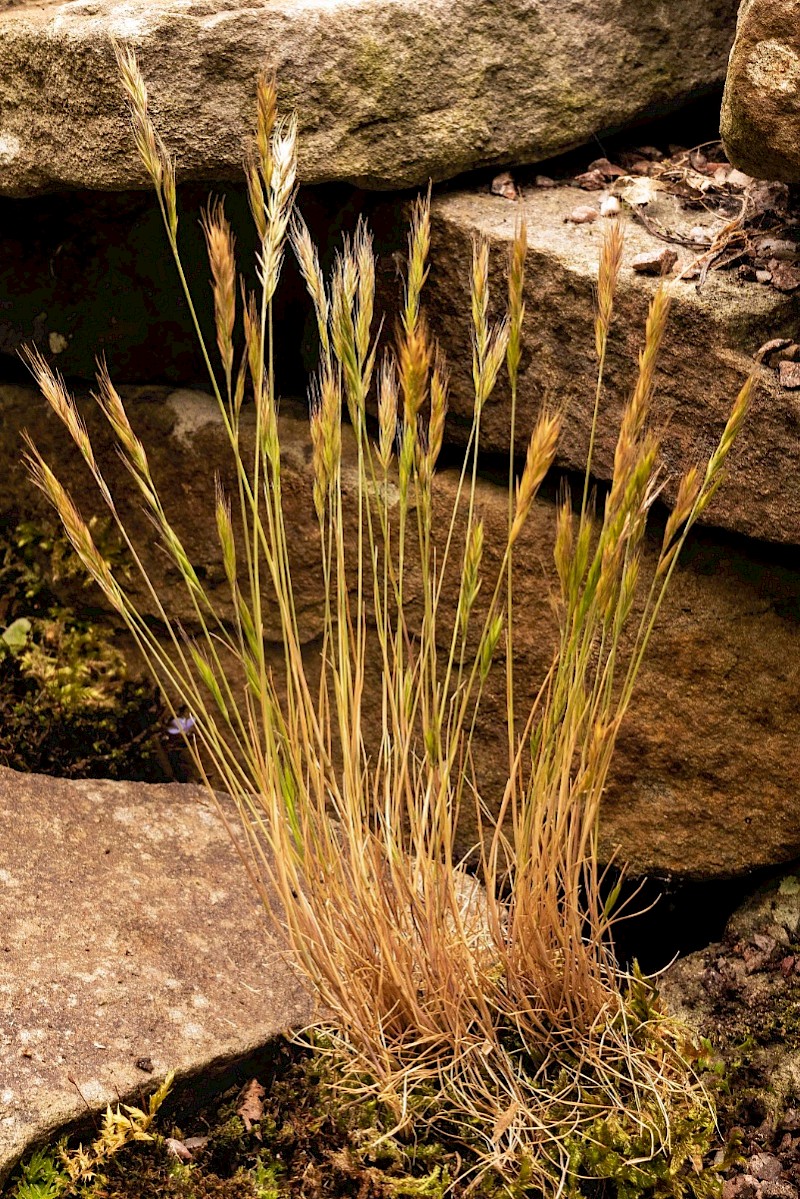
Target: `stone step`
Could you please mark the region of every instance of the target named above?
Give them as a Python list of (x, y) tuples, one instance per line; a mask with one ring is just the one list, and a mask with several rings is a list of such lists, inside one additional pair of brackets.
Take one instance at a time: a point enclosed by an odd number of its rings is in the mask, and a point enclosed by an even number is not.
[(348, 180), (370, 188), (397, 188), (450, 177), (481, 165), (538, 161), (649, 114), (662, 112), (722, 82), (735, 24), (736, 0), (675, 0), (667, 6), (643, 6), (636, 0), (560, 0), (546, 5), (539, 0), (235, 0), (70, 0), (66, 3), (14, 1), (0, 11), (0, 193), (19, 196), (69, 188), (120, 189), (145, 185), (126, 124), (111, 43), (112, 37), (136, 48), (151, 86), (154, 115), (169, 147), (178, 154), (180, 179), (219, 179), (239, 176), (243, 139), (251, 130), (255, 76), (264, 67), (276, 69), (283, 108), (297, 108), (300, 121), (300, 179), (305, 182)]
[(199, 1087), (262, 1053), (274, 1037), (311, 1020), (311, 1004), (281, 955), (243, 866), (213, 806), (202, 790), (191, 786), (60, 780), (0, 768), (0, 1077), (0, 1184), (22, 1155), (66, 1127), (121, 1101), (138, 1101), (139, 1094), (174, 1069), (178, 1082), (196, 1077)]
[[(526, 188), (519, 203), (473, 189), (439, 195), (433, 201), (431, 267), (425, 303), (432, 329), (447, 355), (452, 384), (447, 438), (464, 442), (473, 406), (469, 289), (473, 239), (486, 236), (491, 246), (491, 282), (498, 315), (505, 303), (508, 252), (518, 218), (526, 219), (530, 249), (527, 260), (526, 315), (518, 403), (518, 449), (523, 453), (535, 416), (543, 403), (565, 407), (566, 420), (558, 459), (563, 466), (582, 471), (586, 458), (595, 392), (594, 305), (598, 264), (606, 220), (578, 225), (565, 221), (577, 205), (597, 201), (597, 195), (563, 185), (552, 189)], [(698, 253), (674, 245), (680, 256), (668, 286), (674, 301), (658, 371), (655, 419), (663, 424), (667, 500), (673, 497), (681, 467), (708, 456), (719, 438), (737, 392), (750, 373), (756, 372), (759, 384), (752, 410), (731, 460), (727, 482), (708, 514), (708, 522), (758, 539), (796, 544), (800, 541), (800, 392), (780, 387), (777, 370), (757, 367), (753, 357), (767, 340), (785, 335), (794, 341), (798, 335), (798, 296), (739, 279), (735, 271), (710, 273), (700, 290), (694, 281), (677, 281), (677, 275)], [(594, 473), (600, 480), (610, 478), (620, 414), (632, 388), (649, 303), (658, 281), (632, 271), (633, 257), (666, 248), (627, 208), (622, 214), (625, 248), (597, 436)], [(646, 209), (649, 222), (681, 237), (698, 225), (713, 229), (724, 223), (712, 212), (685, 210), (677, 198), (660, 191)], [(481, 419), (483, 449), (507, 452), (511, 428), (508, 382), (503, 375)], [(386, 273), (387, 307), (394, 305), (398, 285), (391, 270)]]
[[(606, 860), (615, 849), (636, 875), (652, 873), (699, 879), (730, 877), (800, 856), (800, 807), (796, 732), (800, 686), (800, 571), (779, 553), (704, 529), (693, 540), (666, 601), (620, 739), (602, 817), (601, 849)], [(152, 469), (189, 553), (223, 614), (230, 614), (213, 513), (215, 472), (231, 483), (230, 456), (212, 398), (195, 392), (155, 393), (141, 389), (131, 395), (130, 418), (151, 454)], [(552, 604), (554, 504), (545, 496), (535, 504), (517, 551), (515, 674), (521, 712), (549, 667), (556, 633)], [(311, 455), (307, 421), (285, 404), (281, 421), (285, 499), (301, 630), (312, 677), (319, 658), (323, 611), (317, 527), (311, 496)], [(101, 503), (65, 447), (62, 428), (29, 389), (0, 388), (0, 405), (7, 431), (0, 460), (0, 510), (31, 497), (30, 515), (38, 513), (13, 453), (13, 427), (26, 425), (88, 513), (101, 511)], [(152, 530), (123, 472), (116, 469), (108, 438), (95, 433), (99, 457), (108, 464), (123, 510), (129, 513), (135, 540), (145, 549), (159, 596), (171, 613), (190, 622), (193, 613), (175, 573), (152, 543)], [(495, 804), (505, 785), (504, 672), (499, 661), (488, 679), (475, 748), (484, 800)], [(506, 522), (506, 491), (501, 485), (482, 478), (477, 501), (485, 522), (484, 569), (495, 568)], [(434, 527), (441, 530), (457, 484), (453, 471), (439, 472)], [(267, 605), (264, 626), (277, 672), (282, 660), (276, 612)], [(443, 612), (455, 612), (458, 580), (455, 570), (444, 579)], [(469, 804), (465, 804), (464, 846), (474, 843), (476, 830)], [(346, 543), (356, 544), (355, 506), (349, 502)], [(380, 704), (366, 702), (363, 710), (378, 723)], [(367, 677), (375, 695), (377, 663), (370, 660)], [(344, 477), (352, 502), (352, 462)]]

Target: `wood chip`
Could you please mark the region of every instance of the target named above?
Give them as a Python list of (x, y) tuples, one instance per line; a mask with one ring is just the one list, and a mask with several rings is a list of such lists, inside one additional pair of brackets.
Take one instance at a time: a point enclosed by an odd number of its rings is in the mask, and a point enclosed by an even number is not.
[(800, 390), (800, 362), (790, 362), (782, 361), (779, 365), (779, 379), (782, 387), (789, 390)]
[(663, 160), (664, 154), (658, 148), (648, 145), (636, 147), (633, 152), (636, 156), (656, 162)]
[(612, 180), (625, 174), (625, 170), (621, 167), (611, 163), (607, 157), (603, 157), (593, 161), (586, 170), (589, 172), (598, 172), (608, 181)]
[(606, 187), (607, 180), (603, 173), (597, 170), (590, 170), (579, 175), (575, 176), (574, 182), (584, 190), (602, 190)]
[(519, 199), (519, 193), (512, 175), (510, 172), (506, 171), (498, 175), (492, 180), (491, 187), (491, 193), (500, 196), (505, 199), (514, 201)]
[(800, 288), (800, 268), (783, 261), (773, 258), (768, 262), (768, 268), (771, 274), (773, 286), (778, 290), (785, 293), (790, 293)]
[(776, 351), (783, 350), (791, 344), (790, 338), (773, 338), (763, 344), (758, 350), (754, 356), (754, 360), (758, 363), (763, 363), (769, 359)]
[(662, 249), (650, 251), (637, 255), (631, 262), (632, 269), (640, 274), (664, 276), (670, 273), (678, 260), (678, 253), (670, 248), (666, 247)]

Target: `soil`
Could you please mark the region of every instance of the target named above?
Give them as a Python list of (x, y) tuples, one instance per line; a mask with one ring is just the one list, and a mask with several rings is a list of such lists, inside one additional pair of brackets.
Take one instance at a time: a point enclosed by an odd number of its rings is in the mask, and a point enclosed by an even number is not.
[(726, 1179), (724, 1199), (796, 1199), (800, 1191), (800, 921), (800, 876), (787, 875), (764, 885), (733, 915), (721, 941), (676, 963), (663, 983), (668, 1003), (713, 1043), (725, 1064), (725, 1085), (718, 1102), (722, 1135), (738, 1144), (738, 1159)]

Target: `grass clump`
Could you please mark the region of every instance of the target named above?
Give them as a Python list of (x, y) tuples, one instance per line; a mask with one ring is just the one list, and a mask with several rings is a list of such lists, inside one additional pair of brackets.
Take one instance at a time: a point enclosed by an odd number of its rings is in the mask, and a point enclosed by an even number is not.
[[(259, 247), (256, 292), (239, 287), (233, 236), (219, 201), (204, 213), (216, 325), (216, 347), (201, 343), (232, 455), (233, 490), (218, 485), (215, 518), (235, 619), (225, 623), (207, 595), (151, 477), (148, 456), (107, 373), (100, 369), (97, 399), (166, 552), (180, 572), (195, 618), (190, 631), (165, 612), (74, 403), (57, 375), (34, 353), (29, 361), (41, 389), (75, 441), (142, 575), (171, 647), (168, 653), (101, 551), (65, 488), (31, 443), (28, 456), (34, 480), (55, 506), (79, 558), (136, 637), (172, 704), (193, 714), (196, 766), (214, 774), (237, 804), (248, 842), (247, 867), (317, 996), (344, 1093), (370, 1098), (390, 1112), (395, 1131), (437, 1127), (465, 1146), (461, 1182), (497, 1180), (498, 1194), (577, 1193), (591, 1180), (612, 1183), (618, 1193), (704, 1194), (711, 1181), (703, 1160), (714, 1133), (713, 1105), (690, 1036), (619, 969), (612, 949), (613, 900), (603, 901), (596, 845), (599, 811), (616, 741), (653, 628), (688, 532), (710, 502), (749, 404), (751, 385), (743, 387), (713, 455), (683, 474), (655, 563), (644, 555), (648, 513), (662, 486), (658, 436), (651, 419), (656, 363), (668, 316), (668, 293), (657, 289), (650, 308), (635, 387), (622, 415), (609, 494), (597, 512), (590, 487), (593, 447), (623, 244), (616, 226), (605, 240), (600, 262), (596, 335), (598, 382), (583, 492), (557, 504), (555, 539), (559, 638), (534, 703), (521, 709), (514, 673), (514, 557), (539, 487), (554, 461), (562, 419), (557, 409), (540, 412), (518, 480), (510, 458), (507, 523), (502, 544), (486, 548), (477, 486), (482, 414), (502, 369), (510, 374), (512, 447), (524, 316), (525, 229), (519, 228), (510, 262), (507, 313), (490, 320), (489, 245), (476, 243), (472, 272), (474, 419), (452, 503), (444, 508), (436, 476), (447, 407), (447, 364), (428, 331), (422, 306), (430, 240), (429, 201), (416, 202), (409, 236), (405, 291), (394, 344), (380, 359), (374, 326), (375, 260), (365, 225), (346, 241), (327, 280), (295, 204), (296, 123), (278, 118), (274, 85), (264, 77), (258, 86), (256, 138), (244, 164)], [(321, 654), (313, 664), (306, 657), (284, 500), (272, 306), (287, 242), (298, 258), (316, 313), (321, 363), (311, 385), (310, 441), (323, 593)], [(154, 184), (181, 279), (174, 166), (149, 117), (146, 88), (133, 54), (118, 55), (138, 149)], [(507, 779), (502, 795), (483, 796), (475, 763), (476, 728), (487, 681), (505, 663)], [(455, 850), (464, 805), (473, 805), (481, 832), (472, 876)], [(263, 631), (267, 614), (281, 623), (283, 662), (268, 658)], [(254, 438), (243, 435), (245, 406), (254, 412)], [(455, 604), (443, 600), (447, 579), (456, 579)], [(370, 736), (372, 712), (380, 712), (378, 736)]]

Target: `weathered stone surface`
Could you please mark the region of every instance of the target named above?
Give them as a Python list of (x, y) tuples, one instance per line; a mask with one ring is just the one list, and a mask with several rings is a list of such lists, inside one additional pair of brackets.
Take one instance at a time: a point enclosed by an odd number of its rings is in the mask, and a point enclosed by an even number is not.
[[(602, 852), (607, 858), (615, 847), (636, 875), (652, 872), (696, 878), (728, 877), (800, 856), (800, 817), (796, 735), (800, 698), (800, 572), (764, 551), (705, 531), (696, 536), (677, 574), (642, 672), (632, 708), (621, 735), (602, 824)], [(225, 589), (212, 512), (214, 472), (229, 472), (229, 458), (210, 397), (185, 392), (166, 397), (140, 391), (130, 406), (132, 421), (150, 450), (154, 475), (166, 486), (167, 505), (207, 586), (226, 612)], [(518, 551), (516, 667), (521, 709), (547, 670), (556, 626), (549, 597), (554, 578), (551, 560), (554, 517), (553, 502), (543, 497), (534, 507)], [(322, 612), (317, 532), (310, 490), (310, 451), (306, 422), (285, 408), (280, 423), (284, 449), (284, 490), (301, 625), (311, 670), (318, 659)], [(26, 491), (19, 466), (13, 460), (13, 422), (26, 423), (89, 513), (99, 506), (64, 447), (64, 435), (28, 390), (0, 388), (0, 410), (6, 421), (0, 464), (0, 512), (20, 503)], [(478, 767), (487, 803), (501, 794), (504, 782), (504, 676), (500, 667), (490, 674), (476, 740)], [(496, 564), (506, 519), (505, 489), (482, 480), (477, 498), (485, 521), (485, 570)], [(191, 609), (162, 555), (151, 547), (148, 555), (160, 597), (177, 615), (191, 620)], [(152, 536), (146, 516), (134, 504), (129, 511), (137, 542), (150, 548)], [(455, 476), (444, 470), (438, 477), (438, 503), (443, 514), (454, 495)], [(276, 665), (281, 661), (276, 615), (268, 609), (265, 623)], [(447, 578), (443, 593), (445, 609), (454, 610), (457, 578)], [(108, 443), (99, 442), (99, 453), (110, 462)], [(469, 844), (475, 828), (464, 827), (464, 841)], [(115, 478), (124, 499), (127, 479)], [(354, 544), (355, 522), (347, 537)], [(408, 594), (417, 594), (412, 577)]]
[[(447, 355), (452, 383), (447, 438), (464, 441), (471, 420), (472, 404), (469, 285), (473, 237), (486, 236), (491, 243), (491, 283), (498, 316), (505, 305), (508, 248), (519, 216), (526, 217), (530, 249), (527, 260), (526, 313), (517, 415), (518, 449), (522, 452), (541, 404), (565, 405), (565, 424), (558, 460), (569, 469), (584, 469), (595, 394), (594, 294), (605, 221), (579, 226), (564, 223), (575, 203), (576, 191), (566, 188), (528, 191), (518, 204), (474, 190), (438, 196), (433, 203), (431, 265), (426, 304), (432, 327)], [(667, 282), (674, 303), (659, 365), (655, 417), (664, 424), (663, 441), (667, 469), (665, 496), (671, 498), (681, 469), (711, 451), (722, 432), (735, 395), (748, 375), (756, 369), (759, 386), (750, 416), (731, 460), (727, 482), (707, 516), (711, 523), (761, 539), (792, 543), (800, 542), (800, 505), (796, 483), (800, 475), (800, 408), (795, 394), (779, 386), (777, 370), (756, 367), (752, 358), (764, 342), (781, 335), (794, 336), (797, 324), (797, 299), (755, 284), (742, 283), (731, 273), (711, 273), (699, 292), (694, 281)], [(664, 246), (631, 216), (623, 216), (625, 248), (597, 435), (594, 472), (599, 479), (609, 479), (620, 416), (633, 384), (648, 306), (658, 282), (638, 275), (631, 266), (635, 256)], [(482, 444), (485, 450), (507, 451), (510, 425), (508, 387), (503, 375), (482, 416)], [(711, 229), (723, 223), (711, 215), (682, 210), (678, 201), (661, 193), (646, 209), (652, 220), (683, 235), (699, 225)], [(691, 261), (692, 253), (683, 249), (676, 274)], [(393, 303), (397, 284), (392, 276), (385, 285)]]
[[(273, 1036), (309, 1021), (311, 1006), (279, 952), (243, 867), (213, 807), (199, 788), (53, 779), (0, 769), (0, 1086), (0, 1183), (23, 1151), (65, 1125), (137, 1093), (173, 1069), (179, 1078), (218, 1071), (260, 1051)], [(135, 1066), (139, 1058), (152, 1060), (152, 1075)]]
[[(677, 961), (661, 978), (659, 986), (668, 1007), (711, 1041), (716, 1050), (721, 1051), (731, 1071), (731, 1089), (761, 1105), (765, 1130), (773, 1134), (780, 1126), (788, 1103), (795, 1110), (800, 1092), (800, 955), (800, 877), (789, 875), (760, 887), (730, 919), (722, 941)], [(750, 1172), (764, 1179), (774, 1162), (751, 1159)]]
[(742, 0), (734, 45), (731, 55), (722, 108), (721, 131), (729, 158), (737, 167), (758, 178), (800, 183), (800, 5), (797, 0)]
[(228, 178), (239, 175), (242, 139), (250, 130), (255, 76), (265, 65), (276, 68), (283, 105), (298, 108), (301, 137), (300, 177), (305, 183), (345, 179), (372, 188), (400, 187), (453, 176), (478, 165), (540, 160), (649, 112), (660, 111), (722, 80), (735, 23), (736, 0), (676, 0), (667, 7), (644, 8), (634, 0), (563, 0), (547, 5), (535, 0), (488, 4), (483, 0), (210, 0), (83, 0), (38, 4), (24, 1), (0, 11), (0, 191), (14, 196), (62, 188), (124, 188), (144, 184), (124, 120), (110, 38), (136, 46), (152, 88), (154, 114), (169, 146), (178, 153), (182, 178)]

